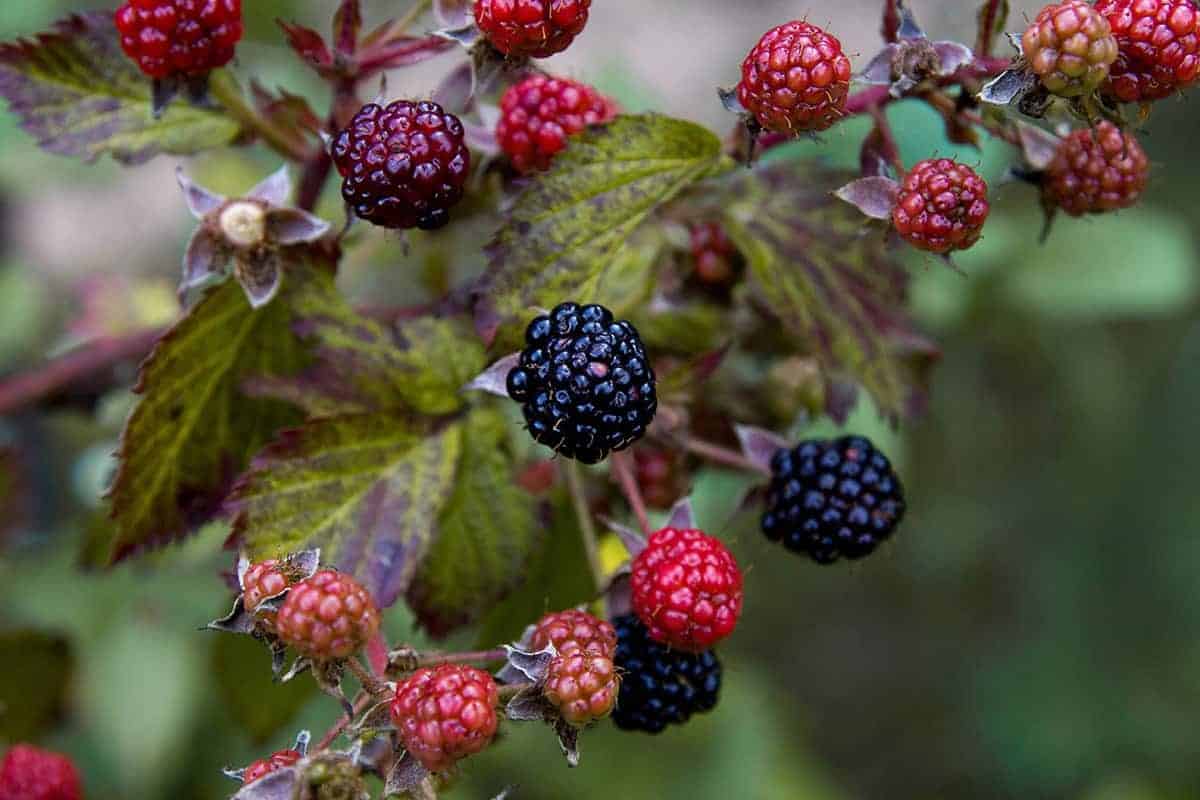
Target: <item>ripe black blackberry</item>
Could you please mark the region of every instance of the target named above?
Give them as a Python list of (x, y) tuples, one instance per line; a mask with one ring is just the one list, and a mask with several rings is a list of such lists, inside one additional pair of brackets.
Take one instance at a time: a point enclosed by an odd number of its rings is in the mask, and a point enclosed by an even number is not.
[(762, 529), (769, 539), (782, 542), (790, 551), (807, 553), (814, 561), (823, 564), (832, 563), (840, 557), (855, 559), (866, 556), (891, 535), (902, 519), (906, 508), (901, 484), (886, 457), (864, 436), (848, 436), (830, 440), (808, 440), (791, 450), (781, 449), (775, 454), (771, 466), (773, 476), (768, 490), (767, 507), (762, 519)]
[(636, 329), (627, 321), (615, 321), (611, 312), (602, 306), (562, 303), (549, 314), (533, 319), (526, 331), (526, 348), (521, 352), (519, 364), (508, 375), (507, 386), (510, 396), (521, 404), (528, 428), (534, 439), (564, 456), (590, 465), (600, 462), (613, 451), (624, 449), (644, 435), (657, 410), (655, 377)]
[(617, 617), (613, 622), (618, 639), (614, 662), (622, 676), (617, 704), (612, 716), (617, 726), (625, 730), (638, 730), (653, 734), (663, 731), (668, 724), (684, 724), (693, 714), (711, 711), (717, 704), (721, 680), (721, 665), (713, 650), (691, 653), (673, 649), (650, 638), (646, 628), (635, 614)]

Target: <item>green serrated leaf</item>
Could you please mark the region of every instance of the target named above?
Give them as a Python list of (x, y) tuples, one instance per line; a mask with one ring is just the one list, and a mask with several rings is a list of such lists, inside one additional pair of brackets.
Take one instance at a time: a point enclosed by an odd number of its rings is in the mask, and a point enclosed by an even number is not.
[(212, 673), (217, 683), (224, 709), (255, 744), (262, 744), (275, 739), (282, 729), (296, 718), (303, 707), (320, 692), (314, 681), (298, 680), (281, 683), (274, 680), (270, 653), (263, 643), (248, 636), (228, 635), (213, 635), (212, 640)]
[(436, 520), (449, 499), (463, 446), (461, 422), (438, 427), (430, 421), (393, 413), (352, 415), (316, 420), (283, 435), (256, 458), (252, 467), (234, 489), (231, 506), (238, 512), (233, 527), (254, 559), (274, 557), (304, 549), (321, 548), (323, 561), (356, 576), (384, 607), (390, 606), (407, 588), (430, 543)]
[(614, 122), (576, 138), (556, 159), (550, 171), (536, 177), (517, 201), (508, 221), (493, 241), (491, 266), (478, 288), (483, 298), (476, 314), (478, 327), (489, 334), (502, 324), (534, 307), (547, 307), (568, 298), (581, 302), (605, 302), (629, 281), (628, 262), (618, 257), (627, 240), (653, 211), (696, 182), (732, 166), (722, 154), (720, 139), (706, 129), (691, 122), (651, 114), (618, 117)]
[(21, 120), (22, 127), (37, 139), (39, 145), (50, 152), (93, 160), (107, 153), (122, 163), (141, 163), (160, 153), (183, 155), (230, 144), (240, 133), (240, 125), (219, 109), (199, 108), (176, 101), (156, 120), (152, 114), (151, 82), (122, 51), (111, 12), (90, 12), (69, 17), (35, 39), (0, 45), (0, 92)]
[(394, 331), (355, 311), (335, 291), (324, 297), (310, 292), (295, 305), (296, 331), (314, 344), (316, 362), (301, 377), (254, 382), (249, 389), (255, 393), (288, 399), (306, 409), (311, 416), (332, 416), (373, 411), (407, 410), (415, 413), (437, 415), (454, 413), (464, 405), (461, 389), (486, 366), (484, 349), (474, 331), (462, 320), (426, 317), (410, 320)]
[(90, 541), (93, 553), (106, 552), (109, 564), (141, 549), (173, 540), (206, 520), (217, 509), (227, 489), (255, 451), (272, 438), (276, 431), (301, 420), (295, 408), (274, 399), (244, 397), (238, 390), (250, 376), (296, 374), (308, 362), (304, 346), (291, 330), (291, 302), (311, 291), (323, 296), (332, 290), (332, 277), (323, 271), (298, 270), (287, 277), (280, 298), (258, 311), (252, 310), (238, 282), (230, 280), (213, 290), (161, 339), (141, 370), (137, 392), (144, 395), (125, 426), (118, 456), (119, 470), (111, 492), (114, 524), (108, 543)]
[(542, 535), (535, 516), (535, 499), (513, 482), (514, 459), (507, 447), (508, 420), (499, 412), (482, 406), (471, 413), (465, 421), (463, 454), (451, 496), (439, 520), (437, 537), (409, 590), (407, 599), (422, 623), (433, 635), (439, 636), (475, 620), (523, 580), (522, 570)]
[(66, 706), (66, 696), (75, 665), (71, 647), (66, 639), (35, 631), (22, 630), (0, 633), (0, 740), (11, 742), (35, 740), (58, 720)]
[(893, 420), (918, 412), (924, 404), (924, 370), (938, 351), (915, 331), (905, 313), (908, 275), (894, 258), (881, 234), (867, 229), (859, 212), (834, 198), (830, 192), (853, 177), (829, 171), (810, 163), (780, 162), (747, 174), (733, 185), (723, 214), (727, 231), (747, 260), (754, 292), (780, 323), (784, 334), (803, 352), (811, 352), (822, 366), (829, 387), (836, 378), (850, 376), (872, 394), (881, 412)]

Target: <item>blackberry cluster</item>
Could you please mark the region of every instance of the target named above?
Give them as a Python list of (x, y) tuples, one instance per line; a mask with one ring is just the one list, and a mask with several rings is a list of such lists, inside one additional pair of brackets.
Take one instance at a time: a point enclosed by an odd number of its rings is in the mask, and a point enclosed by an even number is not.
[(435, 102), (400, 100), (383, 107), (373, 103), (362, 108), (346, 128), (334, 139), (331, 155), (343, 180), (342, 195), (357, 217), (386, 228), (434, 230), (449, 223), (449, 209), (462, 199), (470, 168), (470, 153), (464, 141), (465, 132), (460, 120)]
[(624, 449), (644, 435), (657, 410), (655, 377), (636, 329), (627, 321), (615, 321), (611, 312), (602, 306), (562, 303), (549, 314), (533, 319), (526, 331), (526, 348), (521, 352), (519, 365), (509, 372), (506, 386), (511, 397), (521, 404), (528, 429), (535, 440), (564, 456), (590, 465), (600, 462), (612, 452)]
[(717, 704), (721, 680), (721, 666), (713, 650), (690, 653), (672, 649), (651, 639), (646, 628), (634, 614), (615, 618), (613, 623), (618, 637), (615, 662), (622, 675), (617, 705), (612, 718), (620, 729), (659, 733), (671, 724), (684, 724), (693, 714), (711, 711)]
[(809, 440), (790, 450), (777, 451), (771, 466), (773, 476), (768, 490), (767, 509), (762, 519), (762, 530), (770, 540), (781, 541), (790, 551), (807, 553), (816, 563), (829, 564), (841, 557), (856, 559), (866, 556), (891, 535), (902, 519), (906, 508), (902, 487), (887, 458), (865, 437), (850, 436), (829, 440)]

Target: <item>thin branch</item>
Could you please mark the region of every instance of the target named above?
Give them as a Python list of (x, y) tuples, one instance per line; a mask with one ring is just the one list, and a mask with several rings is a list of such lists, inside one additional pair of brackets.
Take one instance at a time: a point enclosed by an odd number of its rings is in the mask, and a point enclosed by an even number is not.
[(985, 4), (980, 12), (978, 37), (975, 52), (979, 57), (989, 57), (991, 53), (999, 21), (1000, 10), (1006, 0), (985, 0)]
[(386, 686), (371, 670), (366, 667), (356, 658), (350, 658), (345, 662), (348, 669), (359, 681), (364, 690), (373, 696), (378, 696), (386, 691)]
[(681, 441), (684, 449), (698, 456), (705, 461), (743, 471), (769, 475), (770, 471), (757, 464), (739, 452), (734, 450), (689, 436)]
[(343, 714), (338, 720), (322, 737), (310, 752), (318, 753), (329, 747), (352, 721), (353, 717), (356, 717), (366, 711), (373, 703), (377, 702), (373, 696), (365, 692), (360, 692), (353, 705), (354, 716)]
[(491, 650), (450, 653), (438, 652), (429, 652), (418, 654), (415, 660), (418, 668), (446, 664), (481, 664), (485, 665), (506, 660), (506, 653), (503, 649), (497, 648)]
[(310, 148), (291, 131), (281, 126), (259, 113), (246, 99), (231, 73), (225, 68), (213, 73), (210, 80), (210, 90), (212, 97), (220, 103), (232, 117), (236, 120), (247, 130), (255, 134), (280, 155), (294, 162), (304, 162), (309, 158)]
[(577, 519), (583, 544), (592, 576), (595, 590), (599, 590), (604, 584), (604, 572), (599, 556), (596, 529), (588, 503), (578, 464), (575, 460), (564, 459), (561, 463), (563, 475), (569, 491)]
[(611, 474), (618, 484), (636, 518), (643, 534), (648, 536), (652, 533), (647, 510), (641, 491), (638, 485), (630, 457), (628, 452), (613, 453), (610, 459), (610, 468)]

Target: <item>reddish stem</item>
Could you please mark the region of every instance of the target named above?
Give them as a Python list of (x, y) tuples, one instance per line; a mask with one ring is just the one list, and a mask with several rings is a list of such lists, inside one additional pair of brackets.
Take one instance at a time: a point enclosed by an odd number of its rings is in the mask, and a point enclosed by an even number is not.
[(899, 152), (899, 148), (885, 111), (881, 106), (873, 106), (869, 111), (874, 121), (882, 146), (882, 153), (895, 171), (897, 178), (902, 178), (905, 173), (905, 168)]
[(980, 13), (980, 20), (978, 37), (975, 51), (981, 58), (990, 56), (995, 36), (999, 13), (1004, 0), (985, 0), (985, 4)]
[(881, 31), (884, 41), (888, 43), (893, 43), (897, 41), (899, 37), (898, 33), (902, 22), (898, 0), (885, 0)]
[(318, 753), (328, 748), (352, 721), (356, 717), (367, 710), (376, 700), (368, 693), (361, 691), (353, 706), (354, 712), (353, 716), (343, 714), (338, 720), (322, 737), (311, 751)]
[(689, 436), (682, 441), (683, 447), (688, 451), (707, 461), (739, 470), (761, 474), (770, 475), (769, 470), (765, 469), (737, 451)]
[(500, 647), (492, 650), (451, 653), (428, 652), (420, 654), (417, 659), (419, 667), (435, 666), (442, 664), (488, 664), (503, 661), (507, 658), (507, 652)]
[(643, 534), (649, 536), (651, 532), (651, 527), (646, 506), (631, 463), (631, 458), (628, 452), (612, 453), (610, 461), (611, 471), (636, 518)]

